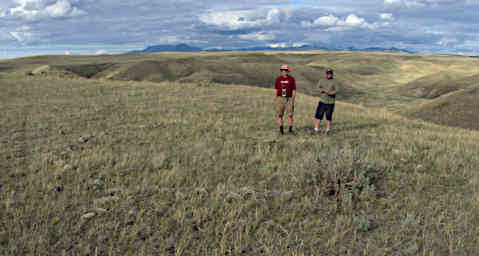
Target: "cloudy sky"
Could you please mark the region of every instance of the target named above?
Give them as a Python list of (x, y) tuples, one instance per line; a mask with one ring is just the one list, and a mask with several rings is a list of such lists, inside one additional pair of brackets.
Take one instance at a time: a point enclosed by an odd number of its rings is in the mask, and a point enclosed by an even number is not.
[(240, 0), (54, 0), (0, 0), (0, 58), (45, 54), (115, 54), (144, 48), (149, 45), (183, 43), (204, 48), (226, 48), (249, 47), (269, 45), (277, 47), (310, 44), (332, 47), (399, 47), (422, 52), (475, 53), (479, 46), (479, 0)]

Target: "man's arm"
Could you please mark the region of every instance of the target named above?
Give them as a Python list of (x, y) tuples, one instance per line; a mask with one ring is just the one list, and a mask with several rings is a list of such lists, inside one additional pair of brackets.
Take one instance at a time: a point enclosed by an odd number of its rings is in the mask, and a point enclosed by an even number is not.
[(293, 77), (293, 81), (292, 94), (292, 98), (293, 102), (294, 102), (296, 91), (296, 83)]
[(277, 90), (279, 89), (279, 83), (278, 79), (275, 80), (274, 89), (275, 87), (274, 91), (274, 95), (276, 98), (277, 94)]
[(325, 89), (324, 88), (324, 93), (325, 93), (330, 96), (332, 96), (336, 94), (336, 88), (333, 86), (331, 89), (333, 90), (329, 91)]

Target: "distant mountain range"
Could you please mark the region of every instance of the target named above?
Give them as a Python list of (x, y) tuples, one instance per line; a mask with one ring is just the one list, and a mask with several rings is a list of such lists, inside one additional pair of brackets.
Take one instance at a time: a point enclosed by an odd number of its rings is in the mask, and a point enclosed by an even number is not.
[(373, 47), (367, 48), (356, 48), (352, 47), (344, 48), (338, 48), (321, 46), (307, 45), (296, 46), (278, 47), (264, 46), (244, 48), (203, 48), (195, 47), (185, 44), (177, 44), (175, 45), (156, 45), (150, 46), (142, 50), (138, 50), (129, 52), (129, 53), (140, 54), (144, 53), (167, 52), (199, 52), (203, 51), (208, 52), (238, 51), (297, 51), (318, 50), (322, 50), (339, 51), (343, 50), (352, 51), (372, 51), (393, 52), (416, 53), (416, 52), (410, 50), (397, 48), (394, 47), (390, 48)]
[(130, 52), (131, 53), (144, 53), (165, 52), (193, 52), (202, 51), (202, 49), (200, 48), (190, 46), (186, 44), (179, 44), (175, 45), (158, 45), (150, 46), (146, 48), (143, 50), (138, 50)]

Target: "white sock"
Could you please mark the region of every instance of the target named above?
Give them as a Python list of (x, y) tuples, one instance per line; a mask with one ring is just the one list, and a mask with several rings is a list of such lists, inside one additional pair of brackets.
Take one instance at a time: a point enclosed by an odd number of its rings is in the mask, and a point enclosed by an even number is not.
[(319, 131), (319, 128), (314, 128), (314, 131)]

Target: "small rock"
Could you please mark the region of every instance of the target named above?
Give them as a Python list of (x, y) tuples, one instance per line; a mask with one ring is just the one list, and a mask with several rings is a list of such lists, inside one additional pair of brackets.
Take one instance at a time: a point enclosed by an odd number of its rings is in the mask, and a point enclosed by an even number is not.
[(94, 205), (103, 204), (110, 202), (112, 202), (120, 200), (120, 198), (116, 196), (107, 196), (109, 197), (105, 197), (94, 200)]
[(128, 214), (131, 215), (136, 215), (139, 211), (139, 209), (138, 208), (134, 208), (134, 209), (129, 210)]
[(62, 192), (64, 190), (64, 186), (62, 185), (49, 184), (47, 188), (50, 191), (58, 192)]
[(68, 164), (64, 166), (63, 171), (67, 171), (72, 169), (74, 168), (70, 165)]
[(97, 214), (95, 212), (91, 212), (86, 214), (85, 214), (82, 216), (80, 217), (83, 219), (90, 219), (96, 216)]
[(79, 137), (79, 141), (80, 143), (84, 143), (88, 142), (89, 138), (82, 136)]
[(104, 178), (96, 178), (93, 182), (94, 185), (103, 185), (104, 183)]
[(105, 189), (104, 179), (102, 178), (98, 178), (93, 181), (93, 188), (96, 190), (101, 191)]
[(239, 194), (232, 192), (228, 192), (225, 197), (225, 200), (230, 200), (234, 199), (239, 200), (244, 198)]
[(70, 145), (66, 147), (66, 150), (72, 152), (74, 151), (74, 147), (71, 145)]
[(107, 213), (108, 211), (108, 210), (101, 208), (95, 208), (94, 211), (99, 214), (103, 213)]

